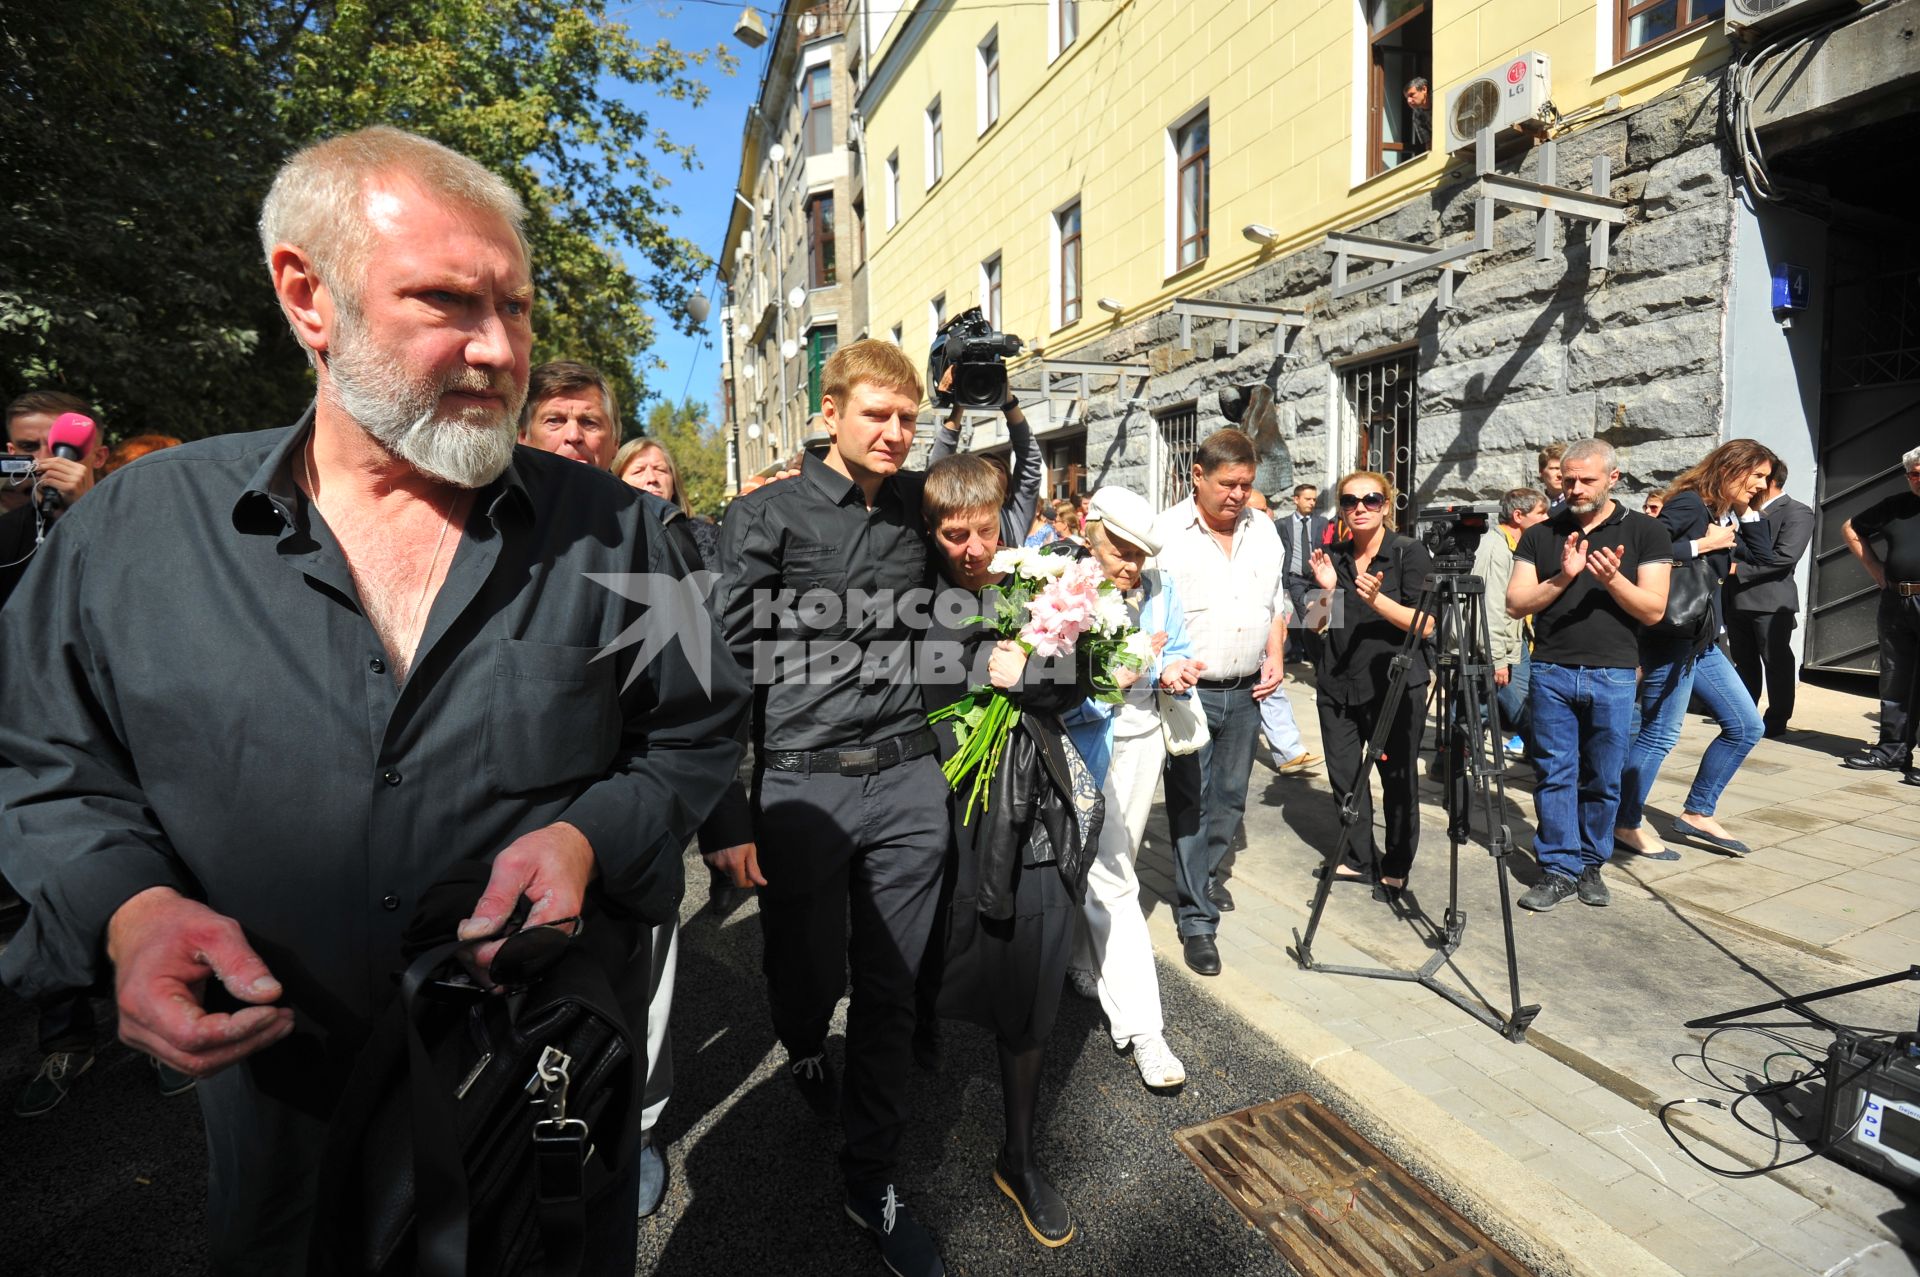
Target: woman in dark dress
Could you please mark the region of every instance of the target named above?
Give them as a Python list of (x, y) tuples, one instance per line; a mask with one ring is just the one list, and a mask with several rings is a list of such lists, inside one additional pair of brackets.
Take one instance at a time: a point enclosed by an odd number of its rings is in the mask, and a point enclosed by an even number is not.
[[(1099, 832), (1099, 792), (1060, 725), (1059, 714), (1084, 700), (1069, 670), (1062, 672), (969, 619), (993, 612), (983, 593), (1002, 578), (988, 571), (998, 544), (1004, 476), (978, 456), (961, 453), (938, 462), (927, 477), (924, 502), (946, 585), (937, 592), (919, 668), (929, 709), (950, 705), (970, 688), (989, 683), (1012, 698), (1023, 711), (993, 784), (991, 806), (966, 813), (970, 783), (951, 797), (954, 843), (921, 985), (923, 1011), (931, 1000), (941, 1016), (979, 1023), (997, 1036), (1005, 1118), (1005, 1141), (994, 1167), (994, 1183), (1016, 1204), (1031, 1235), (1050, 1248), (1071, 1242), (1075, 1229), (1068, 1206), (1045, 1178), (1034, 1152), (1034, 1131), (1043, 1052), (1060, 1004), (1085, 874)], [(1028, 796), (1037, 808), (1053, 802), (1052, 819), (1015, 822), (1008, 809), (1025, 809)], [(951, 721), (936, 724), (942, 763), (958, 752)], [(1062, 779), (1080, 791), (1078, 804), (1060, 791)]]
[[(1696, 695), (1722, 729), (1703, 754), (1680, 817), (1670, 826), (1675, 836), (1734, 856), (1750, 851), (1714, 818), (1718, 799), (1742, 762), (1762, 737), (1765, 724), (1730, 659), (1717, 644), (1723, 614), (1719, 586), (1714, 587), (1711, 622), (1696, 640), (1642, 634), (1640, 652), (1643, 675), (1639, 691), (1640, 727), (1628, 749), (1614, 837), (1621, 846), (1644, 855), (1666, 850), (1660, 840), (1643, 829), (1644, 805), (1661, 765), (1678, 741), (1688, 703)], [(1774, 458), (1770, 450), (1752, 439), (1737, 439), (1721, 445), (1676, 479), (1663, 495), (1657, 519), (1672, 538), (1675, 567), (1697, 558), (1706, 558), (1715, 581), (1723, 581), (1730, 570), (1735, 541), (1743, 538), (1757, 555), (1770, 550), (1768, 527), (1749, 503), (1767, 487)]]
[[(1355, 472), (1343, 478), (1337, 488), (1340, 514), (1349, 536), (1313, 553), (1310, 563), (1317, 586), (1332, 595), (1321, 663), (1316, 667), (1318, 708), (1327, 769), (1337, 808), (1354, 794), (1357, 813), (1356, 828), (1335, 878), (1377, 882), (1391, 894), (1404, 887), (1418, 844), (1417, 754), (1429, 672), (1422, 646), (1416, 645), (1403, 697), (1390, 724), (1378, 770), (1382, 780), (1387, 838), (1384, 858), (1375, 846), (1370, 786), (1358, 783), (1365, 744), (1380, 716), (1394, 658), (1401, 650), (1433, 563), (1425, 546), (1394, 531), (1394, 490), (1388, 477), (1375, 472)], [(1431, 617), (1423, 631), (1431, 634)]]

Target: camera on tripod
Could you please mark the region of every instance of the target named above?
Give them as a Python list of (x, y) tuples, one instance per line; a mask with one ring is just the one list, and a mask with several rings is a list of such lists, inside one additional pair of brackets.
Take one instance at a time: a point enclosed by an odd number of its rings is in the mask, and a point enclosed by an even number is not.
[(1431, 506), (1420, 510), (1414, 516), (1416, 535), (1432, 556), (1436, 571), (1443, 573), (1469, 573), (1481, 539), (1490, 528), (1493, 518), (1493, 510), (1470, 505)]
[[(995, 331), (977, 306), (955, 316), (937, 333), (928, 361), (928, 384), (939, 407), (999, 408), (1006, 400), (1009, 387), (1005, 359), (1020, 353), (1023, 343), (1018, 337)], [(947, 392), (937, 389), (942, 378), (950, 367), (954, 376)]]

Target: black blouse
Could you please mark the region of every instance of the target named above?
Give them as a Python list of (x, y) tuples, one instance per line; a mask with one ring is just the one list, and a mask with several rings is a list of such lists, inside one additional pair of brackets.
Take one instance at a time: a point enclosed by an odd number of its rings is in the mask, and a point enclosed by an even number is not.
[[(1329, 614), (1332, 621), (1325, 633), (1323, 658), (1316, 670), (1318, 695), (1339, 704), (1365, 704), (1383, 696), (1391, 675), (1391, 662), (1405, 644), (1406, 633), (1369, 606), (1356, 592), (1356, 568), (1353, 541), (1343, 540), (1326, 547), (1340, 585)], [(1388, 530), (1368, 570), (1382, 574), (1381, 594), (1410, 608), (1418, 603), (1433, 564), (1425, 546), (1412, 538)], [(1415, 645), (1407, 683), (1424, 684), (1430, 677), (1424, 643)]]

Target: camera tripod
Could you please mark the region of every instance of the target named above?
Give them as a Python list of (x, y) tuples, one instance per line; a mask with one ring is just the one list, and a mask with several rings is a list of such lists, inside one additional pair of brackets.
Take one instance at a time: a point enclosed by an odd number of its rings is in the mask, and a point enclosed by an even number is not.
[[(1326, 853), (1305, 932), (1296, 931), (1293, 955), (1304, 970), (1420, 983), (1514, 1042), (1522, 1041), (1540, 1006), (1521, 1004), (1506, 858), (1512, 850), (1511, 832), (1502, 819), (1505, 805), (1503, 731), (1496, 702), (1484, 581), (1469, 571), (1472, 560), (1443, 556), (1427, 580), (1400, 651), (1392, 659), (1391, 676), (1353, 788), (1341, 805), (1342, 832)], [(1365, 968), (1316, 962), (1311, 948), (1341, 861), (1359, 839), (1371, 840), (1373, 830), (1359, 828), (1358, 796), (1365, 792), (1393, 721), (1408, 691), (1407, 678), (1428, 620), (1432, 620), (1436, 773), (1445, 799), (1450, 847), (1449, 893), (1442, 934), (1432, 956), (1418, 969)], [(1459, 903), (1460, 849), (1471, 837), (1471, 810), (1476, 801), (1485, 815), (1489, 850), (1496, 863), (1511, 1009), (1505, 1016), (1441, 983), (1436, 975), (1463, 943), (1468, 918)]]

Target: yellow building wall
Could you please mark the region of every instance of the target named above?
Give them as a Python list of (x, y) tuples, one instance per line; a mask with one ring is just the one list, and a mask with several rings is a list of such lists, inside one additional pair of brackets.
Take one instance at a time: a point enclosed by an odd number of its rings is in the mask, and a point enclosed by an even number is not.
[[(1003, 256), (1003, 326), (1056, 358), (1181, 296), (1202, 293), (1335, 231), (1365, 222), (1464, 172), (1470, 157), (1432, 153), (1373, 179), (1358, 181), (1355, 80), (1367, 63), (1358, 4), (1327, 0), (1090, 0), (1081, 4), (1079, 39), (1049, 66), (1046, 5), (944, 9), (881, 96), (865, 100), (872, 333), (883, 336), (898, 323), (909, 354), (926, 355), (929, 301), (944, 293), (948, 317), (979, 302), (979, 264), (997, 252)], [(1444, 97), (1451, 85), (1520, 53), (1539, 50), (1550, 57), (1550, 98), (1564, 116), (1617, 95), (1630, 108), (1724, 63), (1729, 47), (1714, 23), (1612, 65), (1611, 0), (1441, 0), (1433, 6), (1434, 123), (1444, 146)], [(1178, 274), (1167, 274), (1166, 130), (1204, 99), (1210, 110), (1210, 257)], [(1055, 332), (1050, 325), (1051, 212), (1079, 193), (1083, 211), (1083, 318)], [(998, 26), (1002, 114), (984, 136), (976, 134), (976, 48)], [(937, 94), (943, 103), (945, 176), (931, 191), (925, 187), (924, 110)], [(901, 161), (899, 222), (886, 227), (885, 159), (897, 149)], [(872, 62), (877, 71), (908, 28), (912, 7), (894, 20)], [(1280, 231), (1279, 241), (1264, 248), (1244, 239), (1239, 228), (1255, 221)], [(1117, 319), (1094, 306), (1103, 295), (1124, 303)]]

